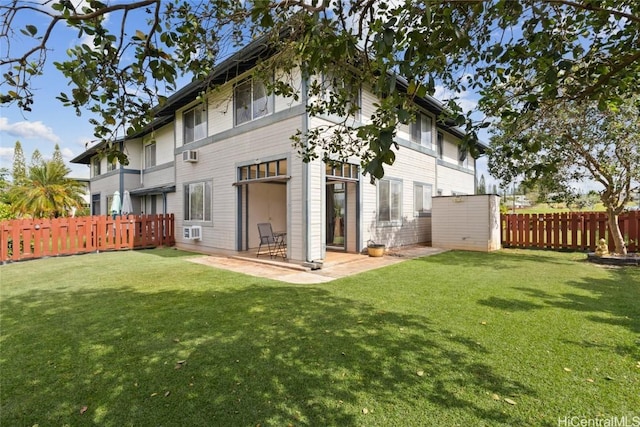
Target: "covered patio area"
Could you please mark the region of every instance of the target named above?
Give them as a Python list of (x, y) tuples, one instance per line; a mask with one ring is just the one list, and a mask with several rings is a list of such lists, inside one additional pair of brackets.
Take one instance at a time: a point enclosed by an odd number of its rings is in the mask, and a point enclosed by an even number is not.
[(327, 251), (322, 268), (313, 270), (309, 267), (294, 263), (255, 257), (254, 251), (236, 252), (229, 252), (207, 255), (190, 259), (190, 261), (214, 267), (265, 278), (299, 284), (309, 284), (329, 282), (333, 280), (394, 264), (410, 259), (433, 255), (444, 252), (445, 250), (426, 246), (417, 245), (397, 248), (382, 257), (370, 257), (366, 255), (342, 252)]

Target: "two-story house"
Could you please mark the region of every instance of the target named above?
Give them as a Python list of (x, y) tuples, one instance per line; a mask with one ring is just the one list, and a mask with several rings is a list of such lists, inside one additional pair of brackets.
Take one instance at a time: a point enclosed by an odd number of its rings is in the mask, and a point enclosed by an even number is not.
[[(270, 222), (274, 230), (286, 232), (286, 253), (289, 260), (301, 263), (323, 261), (327, 249), (360, 252), (372, 241), (392, 247), (431, 241), (431, 198), (436, 195), (475, 194), (475, 159), (460, 151), (458, 142), (465, 136), (462, 130), (440, 124), (437, 119), (444, 107), (438, 100), (427, 96), (416, 101), (420, 109), (416, 122), (398, 129), (396, 140), (399, 147), (394, 165), (385, 167), (385, 177), (373, 184), (362, 174), (358, 159), (330, 165), (318, 160), (305, 163), (292, 146), (290, 138), (294, 133), (334, 122), (337, 118), (309, 116), (306, 105), (314, 100), (307, 95), (308, 81), (300, 74), (296, 81), (301, 95), (298, 100), (268, 94), (263, 84), (250, 76), (257, 58), (267, 52), (264, 43), (256, 41), (222, 62), (211, 77), (217, 88), (206, 93), (204, 101), (199, 97), (204, 85), (200, 82), (190, 83), (170, 97), (157, 112), (155, 122), (141, 132), (120, 141), (122, 150), (129, 156), (129, 166), (110, 163), (98, 155), (101, 146), (91, 147), (72, 161), (91, 165), (91, 214), (108, 215), (113, 193), (128, 191), (132, 198), (134, 213), (174, 213), (176, 221), (176, 246), (201, 252), (253, 250), (259, 246), (258, 223)], [(361, 107), (357, 120), (367, 120), (374, 108), (375, 97), (363, 86), (353, 98)], [(198, 227), (195, 238), (191, 227)]]

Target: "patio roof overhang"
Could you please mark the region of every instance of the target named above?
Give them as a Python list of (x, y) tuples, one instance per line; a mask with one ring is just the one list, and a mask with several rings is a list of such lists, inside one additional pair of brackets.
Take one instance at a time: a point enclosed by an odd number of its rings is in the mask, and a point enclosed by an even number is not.
[(176, 190), (175, 185), (166, 185), (168, 186), (146, 187), (129, 190), (130, 195), (140, 196), (142, 195), (146, 195), (161, 194), (175, 192)]
[(258, 183), (269, 183), (284, 184), (291, 179), (291, 176), (286, 176), (278, 176), (261, 178), (246, 180), (238, 181), (231, 184), (234, 186), (240, 186)]

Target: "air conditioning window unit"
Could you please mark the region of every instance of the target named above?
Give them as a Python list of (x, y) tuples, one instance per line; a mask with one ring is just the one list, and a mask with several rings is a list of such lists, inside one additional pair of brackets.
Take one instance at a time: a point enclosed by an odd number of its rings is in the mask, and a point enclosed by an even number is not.
[(183, 229), (183, 237), (188, 240), (199, 240), (201, 239), (202, 231), (202, 227), (200, 226), (185, 226)]
[(198, 161), (198, 152), (194, 150), (186, 150), (184, 151), (183, 152), (183, 161), (185, 162), (189, 162), (194, 163)]

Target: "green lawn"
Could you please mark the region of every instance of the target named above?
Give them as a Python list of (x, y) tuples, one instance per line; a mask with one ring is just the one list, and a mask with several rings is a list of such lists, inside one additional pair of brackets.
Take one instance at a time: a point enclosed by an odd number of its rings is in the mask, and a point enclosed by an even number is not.
[(134, 426), (344, 426), (505, 425), (519, 426), (558, 425), (558, 420), (612, 419), (640, 420), (640, 394), (640, 268), (611, 269), (587, 264), (582, 254), (516, 250), (490, 254), (453, 252), (411, 261), (320, 285), (294, 285), (242, 275), (188, 262), (192, 254), (170, 249), (161, 249), (52, 258), (0, 266), (0, 399), (0, 425), (5, 426)]

